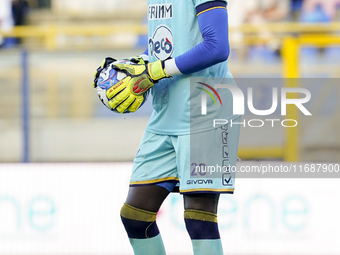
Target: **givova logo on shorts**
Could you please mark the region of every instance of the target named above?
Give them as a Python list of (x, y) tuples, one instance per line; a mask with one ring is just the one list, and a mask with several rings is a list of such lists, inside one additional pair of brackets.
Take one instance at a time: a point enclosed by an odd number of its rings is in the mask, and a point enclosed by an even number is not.
[(155, 30), (152, 36), (149, 40), (149, 44), (150, 52), (151, 56), (155, 56), (156, 58), (160, 60), (164, 60), (172, 56), (174, 50), (173, 43), (173, 35), (171, 30), (168, 26), (164, 25), (159, 25)]

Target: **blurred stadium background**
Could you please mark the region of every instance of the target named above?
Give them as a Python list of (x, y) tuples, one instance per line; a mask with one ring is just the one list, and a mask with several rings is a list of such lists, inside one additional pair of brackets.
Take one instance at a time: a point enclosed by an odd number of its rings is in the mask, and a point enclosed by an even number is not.
[[(152, 109), (151, 99), (135, 114), (121, 116), (110, 112), (99, 101), (91, 84), (93, 72), (105, 56), (120, 58), (141, 54), (147, 46), (147, 0), (39, 0), (13, 1), (14, 26), (5, 23), (4, 9), (8, 0), (0, 0), (0, 158), (0, 254), (133, 254), (119, 219), (119, 210), (127, 191), (131, 162), (135, 153)], [(260, 104), (270, 92), (270, 87), (264, 80), (291, 78), (321, 81), (311, 88), (313, 100), (309, 106), (313, 115), (312, 119), (304, 118), (291, 109), (286, 116), (299, 118), (299, 128), (249, 129), (244, 127), (241, 132), (239, 156), (245, 160), (269, 160), (276, 164), (285, 164), (290, 161), (303, 162), (340, 162), (340, 88), (338, 81), (340, 70), (340, 0), (230, 0), (228, 6), (230, 25), (231, 54), (229, 62), (232, 73), (237, 79), (260, 79), (258, 100)], [(339, 183), (337, 179), (243, 179), (238, 181), (235, 195), (223, 197), (220, 208), (221, 229), (226, 254), (340, 254), (339, 241)], [(169, 254), (191, 254), (190, 240), (185, 234), (180, 196), (171, 195), (164, 205), (159, 216), (160, 226)], [(113, 136), (114, 130), (120, 130), (119, 136)]]

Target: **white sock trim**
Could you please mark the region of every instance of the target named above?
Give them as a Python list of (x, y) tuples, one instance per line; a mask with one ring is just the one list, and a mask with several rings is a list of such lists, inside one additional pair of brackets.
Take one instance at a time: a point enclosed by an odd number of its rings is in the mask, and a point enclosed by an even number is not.
[(168, 76), (172, 76), (176, 75), (181, 74), (181, 73), (176, 64), (175, 59), (170, 59), (165, 61), (165, 71)]

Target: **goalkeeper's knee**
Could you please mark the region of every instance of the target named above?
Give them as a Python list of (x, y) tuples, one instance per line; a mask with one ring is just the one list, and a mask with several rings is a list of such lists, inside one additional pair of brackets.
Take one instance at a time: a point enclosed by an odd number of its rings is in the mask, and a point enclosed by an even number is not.
[(195, 255), (203, 255), (210, 254), (219, 255), (223, 255), (223, 250), (218, 229), (217, 218), (216, 214), (204, 211), (188, 209), (186, 209), (184, 215), (186, 227), (192, 241), (193, 250)]
[(217, 221), (217, 216), (216, 214), (204, 211), (188, 209), (186, 211), (185, 209), (184, 217), (187, 230), (192, 240), (214, 239), (218, 239), (220, 238)]
[(129, 238), (142, 239), (151, 238), (157, 236), (159, 232), (156, 222), (156, 218), (157, 214), (156, 212), (152, 212), (136, 208), (127, 204), (124, 204), (120, 211), (121, 219), (125, 228)]

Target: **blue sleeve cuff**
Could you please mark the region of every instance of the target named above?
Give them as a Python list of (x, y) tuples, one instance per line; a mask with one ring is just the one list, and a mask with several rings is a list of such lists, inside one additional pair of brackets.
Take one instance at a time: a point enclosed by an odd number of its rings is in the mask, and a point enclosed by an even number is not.
[(196, 7), (196, 11), (197, 15), (198, 16), (203, 13), (213, 9), (220, 8), (226, 8), (226, 3), (223, 1), (213, 1), (211, 2), (207, 2)]
[(211, 3), (219, 1), (219, 2), (223, 2), (223, 3), (227, 4), (227, 0), (193, 0), (195, 7), (197, 7), (207, 3)]

